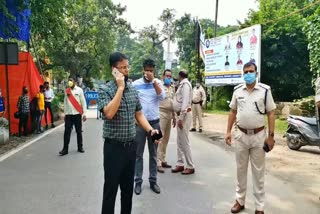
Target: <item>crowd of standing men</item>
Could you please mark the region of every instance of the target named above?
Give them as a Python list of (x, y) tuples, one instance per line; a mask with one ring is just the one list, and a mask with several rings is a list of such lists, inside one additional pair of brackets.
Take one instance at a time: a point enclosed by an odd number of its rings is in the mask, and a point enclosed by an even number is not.
[[(188, 73), (182, 69), (179, 73), (178, 85), (173, 84), (172, 72), (168, 69), (163, 72), (162, 81), (155, 77), (155, 62), (151, 59), (146, 59), (142, 65), (142, 77), (131, 84), (128, 80), (129, 70), (129, 58), (120, 52), (111, 53), (109, 60), (114, 80), (107, 83), (106, 88), (100, 91), (99, 96), (98, 108), (103, 115), (104, 122), (103, 126), (104, 148), (104, 167), (105, 179), (103, 197), (102, 214), (114, 213), (115, 201), (119, 185), (121, 192), (121, 214), (131, 214), (133, 191), (138, 195), (142, 193), (143, 155), (146, 141), (149, 149), (149, 182), (151, 190), (158, 194), (161, 192), (157, 179), (157, 172), (164, 173), (166, 168), (171, 168), (166, 159), (166, 150), (172, 126), (177, 128), (177, 162), (171, 172), (186, 175), (195, 174), (195, 166), (192, 156), (188, 131), (196, 131), (196, 121), (199, 120), (199, 132), (202, 132), (202, 107), (205, 102), (205, 93), (199, 82), (193, 90), (188, 78)], [(252, 166), (256, 209), (255, 214), (264, 214), (264, 188), (265, 152), (272, 150), (274, 143), (274, 111), (275, 107), (269, 86), (256, 82), (257, 74), (257, 66), (250, 62), (244, 65), (244, 77), (245, 83), (236, 87), (230, 105), (231, 109), (227, 126), (226, 143), (231, 146), (231, 129), (235, 123), (238, 129), (236, 152), (237, 172), (236, 202), (230, 211), (234, 213), (241, 212), (245, 207), (247, 167), (250, 158)], [(268, 117), (268, 124), (269, 134), (267, 137), (264, 118), (265, 113)], [(193, 119), (193, 128), (190, 127)], [(160, 137), (162, 142), (158, 145)]]
[(18, 99), (17, 108), (19, 109), (15, 115), (19, 120), (19, 126), (18, 131), (19, 129), (18, 135), (19, 137), (23, 135), (26, 136), (28, 132), (28, 128), (27, 127), (29, 116), (31, 116), (32, 128), (32, 132), (39, 134), (43, 132), (42, 123), (42, 119), (44, 115), (46, 124), (45, 128), (48, 129), (48, 118), (47, 116), (50, 112), (51, 120), (51, 128), (55, 128), (53, 114), (51, 106), (51, 103), (54, 97), (54, 92), (50, 87), (48, 82), (44, 82), (44, 84), (39, 86), (39, 90), (36, 95), (30, 100), (28, 93), (28, 88), (25, 86), (22, 87), (22, 95)]

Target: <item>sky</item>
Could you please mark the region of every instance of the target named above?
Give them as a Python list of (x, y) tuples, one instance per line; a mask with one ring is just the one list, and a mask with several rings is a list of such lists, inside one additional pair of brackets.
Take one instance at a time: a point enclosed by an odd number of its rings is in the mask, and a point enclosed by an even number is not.
[[(112, 0), (115, 4), (119, 3), (123, 6), (127, 6), (127, 10), (122, 17), (127, 20), (131, 25), (133, 29), (137, 30), (141, 29), (146, 26), (160, 24), (159, 18), (163, 10), (167, 8), (176, 10), (176, 18), (179, 18), (185, 14), (183, 13), (190, 13), (193, 17), (204, 18), (215, 19), (215, 5), (216, 0)], [(218, 25), (224, 26), (231, 25), (236, 25), (238, 20), (243, 21), (247, 16), (248, 12), (250, 8), (257, 9), (258, 5), (254, 2), (257, 0), (220, 0), (218, 8)]]

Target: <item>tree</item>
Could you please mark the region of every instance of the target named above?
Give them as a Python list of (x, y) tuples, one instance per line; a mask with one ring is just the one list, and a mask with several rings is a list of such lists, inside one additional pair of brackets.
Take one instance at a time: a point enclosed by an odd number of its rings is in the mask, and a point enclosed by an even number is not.
[(262, 23), (262, 35), (261, 76), (262, 82), (271, 85), (275, 99), (281, 101), (290, 101), (312, 94), (311, 84), (312, 72), (310, 71), (306, 36), (301, 30), (305, 24), (303, 17), (300, 13), (291, 13), (298, 9), (297, 4), (289, 0), (260, 0), (260, 6), (259, 11), (251, 11), (247, 21), (240, 26), (243, 28), (255, 24)]

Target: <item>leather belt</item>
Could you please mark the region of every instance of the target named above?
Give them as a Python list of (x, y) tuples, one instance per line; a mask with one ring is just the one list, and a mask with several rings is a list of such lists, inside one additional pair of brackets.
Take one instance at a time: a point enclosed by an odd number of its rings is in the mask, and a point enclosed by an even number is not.
[(134, 140), (130, 140), (126, 142), (124, 142), (114, 139), (109, 138), (105, 138), (105, 143), (110, 144), (118, 145), (122, 146), (126, 148), (129, 147), (134, 144)]
[(192, 102), (192, 104), (201, 104), (203, 102), (201, 101), (197, 102)]
[(153, 125), (159, 123), (160, 121), (161, 120), (158, 119), (154, 120), (148, 121), (150, 125)]
[(252, 129), (246, 129), (240, 127), (240, 126), (236, 126), (240, 129), (239, 130), (246, 134), (250, 135), (259, 133), (260, 131), (264, 130), (265, 127), (263, 126), (258, 128)]

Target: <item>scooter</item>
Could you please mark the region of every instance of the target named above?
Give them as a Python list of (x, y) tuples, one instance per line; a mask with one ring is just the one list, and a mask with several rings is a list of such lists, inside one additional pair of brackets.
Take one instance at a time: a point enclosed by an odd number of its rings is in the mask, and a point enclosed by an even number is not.
[(303, 146), (309, 145), (310, 146), (319, 146), (320, 149), (320, 135), (319, 118), (318, 113), (316, 117), (306, 117), (291, 115), (288, 116), (287, 120), (288, 124), (288, 128), (284, 137), (286, 137), (288, 147), (293, 150), (298, 150)]

